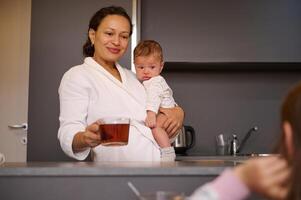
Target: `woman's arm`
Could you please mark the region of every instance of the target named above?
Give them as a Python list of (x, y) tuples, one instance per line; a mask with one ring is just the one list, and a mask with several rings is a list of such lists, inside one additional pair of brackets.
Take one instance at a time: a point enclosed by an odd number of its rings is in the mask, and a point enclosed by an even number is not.
[(173, 138), (176, 134), (179, 129), (183, 126), (184, 116), (185, 116), (184, 111), (181, 107), (177, 106), (173, 108), (160, 108), (160, 112), (164, 114), (165, 115), (167, 119), (163, 122), (161, 122), (162, 126), (162, 128), (164, 128), (168, 134), (170, 138)]
[(60, 114), (59, 118), (60, 122), (60, 125), (58, 133), (58, 137), (62, 150), (69, 156), (78, 160), (84, 160), (88, 156), (90, 151), (90, 147), (88, 139), (92, 138), (90, 128), (87, 122), (88, 108), (90, 97), (89, 92), (90, 84), (88, 81), (81, 68), (75, 67), (77, 68), (72, 68), (63, 75), (59, 89), (60, 110)]

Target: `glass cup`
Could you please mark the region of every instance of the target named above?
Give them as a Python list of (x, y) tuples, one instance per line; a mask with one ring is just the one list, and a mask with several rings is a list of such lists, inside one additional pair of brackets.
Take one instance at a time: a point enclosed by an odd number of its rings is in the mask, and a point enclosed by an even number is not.
[(221, 155), (221, 156), (225, 155), (229, 155), (229, 145), (225, 144), (226, 145), (217, 145), (216, 148), (216, 155)]
[(99, 132), (101, 136), (101, 145), (108, 146), (119, 146), (126, 145), (128, 144), (129, 130), (130, 120), (129, 118), (115, 117), (109, 117), (107, 118), (102, 118), (98, 120), (99, 124)]
[(229, 147), (228, 140), (226, 136), (222, 134), (218, 134), (220, 135), (216, 136), (216, 155), (228, 155), (229, 153)]

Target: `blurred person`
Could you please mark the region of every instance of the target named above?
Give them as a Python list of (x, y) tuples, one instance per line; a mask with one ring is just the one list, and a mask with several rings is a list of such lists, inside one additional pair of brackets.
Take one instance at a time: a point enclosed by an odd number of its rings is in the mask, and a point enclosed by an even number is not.
[(301, 125), (301, 81), (289, 91), (284, 100), (281, 107), (281, 128), (282, 132), (276, 152), (280, 155), (264, 158), (251, 159), (245, 163), (238, 166), (233, 169), (226, 169), (221, 175), (211, 182), (199, 188), (191, 195), (190, 200), (202, 199), (223, 200), (238, 200), (245, 199), (250, 193), (250, 191), (260, 194), (269, 199), (301, 200)]
[(301, 82), (291, 89), (286, 97), (283, 102), (281, 111), (282, 133), (281, 137), (279, 141), (278, 150), (284, 157), (288, 162), (292, 169), (292, 171), (289, 183), (291, 184), (289, 190), (286, 200), (301, 200), (301, 171), (300, 173), (301, 167)]

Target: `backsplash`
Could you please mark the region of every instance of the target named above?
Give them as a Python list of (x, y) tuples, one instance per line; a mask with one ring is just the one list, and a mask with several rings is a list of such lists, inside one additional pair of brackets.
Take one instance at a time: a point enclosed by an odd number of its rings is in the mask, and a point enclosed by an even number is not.
[(182, 71), (164, 72), (163, 75), (174, 92), (175, 101), (185, 110), (185, 125), (191, 125), (196, 130), (196, 144), (188, 153), (192, 154), (215, 155), (215, 136), (222, 134), (230, 136), (235, 133), (241, 141), (250, 128), (257, 126), (259, 130), (250, 137), (244, 147), (242, 153), (271, 153), (278, 139), (280, 133), (279, 116), (280, 105), (283, 98), (289, 88), (301, 79), (301, 72), (263, 72), (211, 71)]

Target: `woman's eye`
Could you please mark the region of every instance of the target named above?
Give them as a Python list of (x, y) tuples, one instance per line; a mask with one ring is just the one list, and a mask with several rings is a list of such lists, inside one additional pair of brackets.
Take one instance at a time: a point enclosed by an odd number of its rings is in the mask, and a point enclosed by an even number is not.
[(105, 34), (109, 36), (112, 36), (114, 34), (111, 32), (106, 32)]
[(125, 35), (127, 36), (121, 36), (123, 40), (124, 39), (126, 40), (129, 39), (129, 36)]

